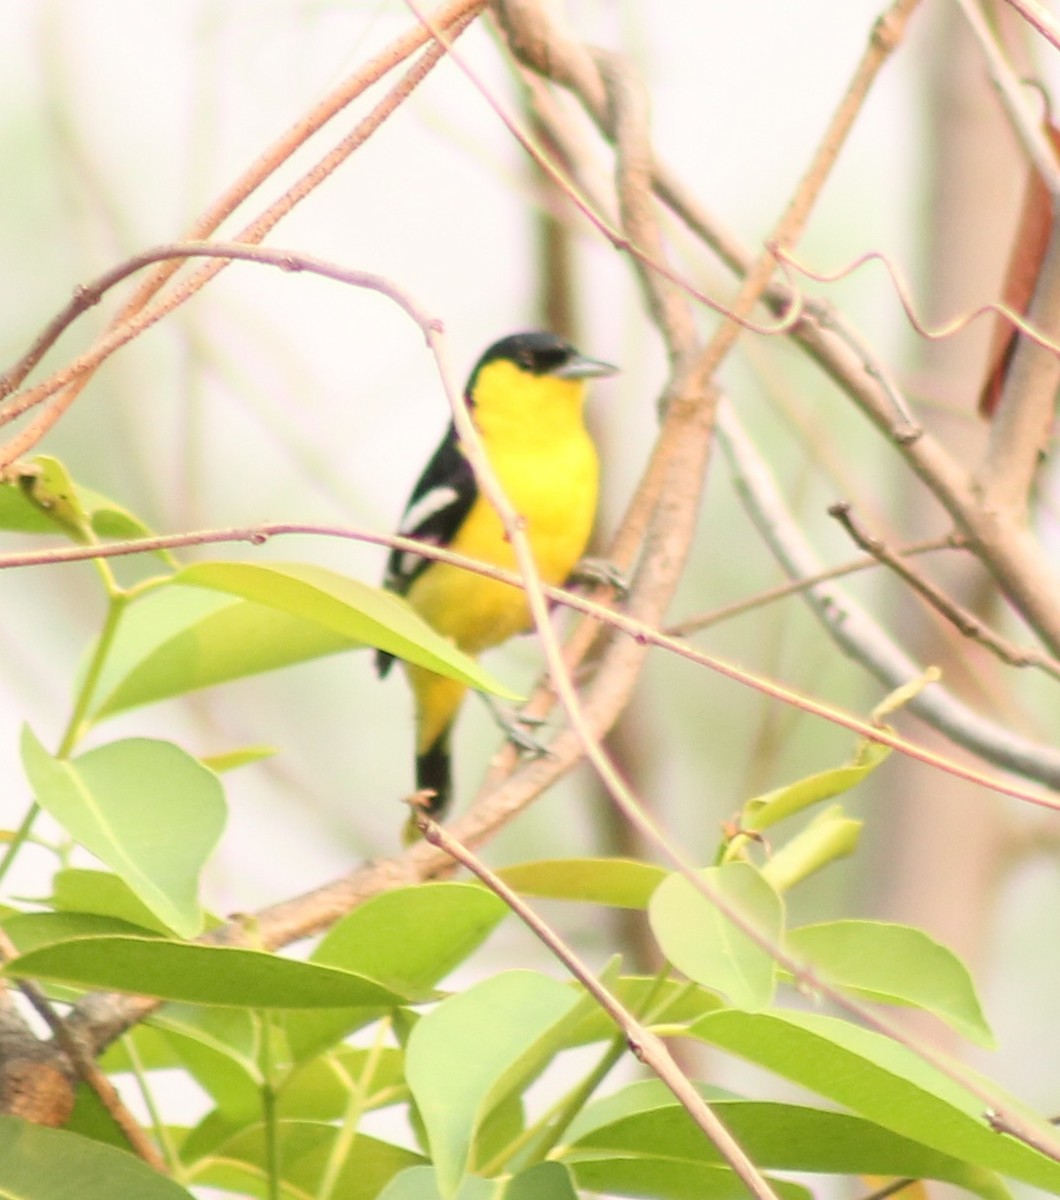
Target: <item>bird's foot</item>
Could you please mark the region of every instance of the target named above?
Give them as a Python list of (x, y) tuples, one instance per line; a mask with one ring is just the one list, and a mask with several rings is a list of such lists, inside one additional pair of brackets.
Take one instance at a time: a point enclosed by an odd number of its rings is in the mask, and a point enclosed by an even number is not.
[(569, 583), (591, 586), (607, 586), (612, 588), (620, 599), (624, 599), (630, 592), (630, 578), (614, 564), (602, 558), (586, 557), (577, 563), (568, 580)]
[(548, 757), (552, 752), (536, 738), (532, 731), (546, 725), (545, 719), (526, 715), (502, 705), (490, 696), (483, 694), (488, 707), (495, 721), (507, 738), (517, 749), (520, 753), (528, 757)]

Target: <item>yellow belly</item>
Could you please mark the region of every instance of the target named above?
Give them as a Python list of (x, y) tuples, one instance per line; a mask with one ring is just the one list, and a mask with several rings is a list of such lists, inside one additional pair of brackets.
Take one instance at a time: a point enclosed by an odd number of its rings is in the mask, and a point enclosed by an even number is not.
[[(599, 468), (595, 449), (587, 434), (580, 430), (578, 436), (564, 438), (563, 447), (550, 446), (541, 454), (527, 454), (524, 445), (512, 461), (491, 452), (491, 463), (511, 503), (527, 523), (526, 530), (540, 577), (544, 583), (562, 584), (585, 551), (592, 528), (597, 504)], [(529, 628), (532, 619), (522, 590), (446, 564), (434, 564), (415, 581), (407, 596), (411, 604), (440, 634), (453, 640), (463, 650), (473, 655)], [(513, 549), (506, 539), (499, 517), (480, 495), (450, 549), (474, 559), (511, 570), (518, 569)]]

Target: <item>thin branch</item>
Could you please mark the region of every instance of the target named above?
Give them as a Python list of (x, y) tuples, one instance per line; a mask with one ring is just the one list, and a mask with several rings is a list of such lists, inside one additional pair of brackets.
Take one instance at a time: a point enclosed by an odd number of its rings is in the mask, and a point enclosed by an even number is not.
[(1005, 0), (1009, 5), (1021, 14), (1024, 18), (1030, 24), (1057, 49), (1060, 50), (1060, 24), (1052, 13), (1036, 0)]
[[(80, 316), (99, 303), (108, 291), (132, 275), (152, 264), (202, 257), (220, 260), (225, 263), (238, 260), (273, 266), (290, 273), (305, 272), (322, 276), (354, 287), (374, 290), (393, 300), (425, 333), (430, 326), (440, 326), (440, 321), (429, 316), (413, 298), (386, 278), (372, 273), (346, 269), (326, 260), (295, 251), (234, 242), (203, 241), (164, 244), (133, 255), (90, 282), (76, 286), (72, 300), (48, 323), (22, 362), (33, 355), (45, 353)], [(23, 395), (0, 405), (0, 425), (13, 420), (30, 407)], [(5, 390), (0, 379), (0, 395)]]
[[(809, 576), (797, 578), (721, 607), (689, 617), (680, 622), (666, 626), (663, 632), (672, 637), (684, 638), (747, 613), (810, 590), (828, 582), (877, 567), (881, 564), (874, 556), (868, 554), (864, 557), (821, 570)], [(904, 559), (944, 550), (964, 549), (959, 537), (948, 535), (910, 544), (897, 551)]]
[[(920, 0), (895, 0), (875, 24), (867, 46), (853, 76), (783, 214), (766, 241), (767, 249), (756, 257), (745, 274), (732, 308), (739, 317), (747, 316), (764, 295), (775, 272), (776, 258), (771, 246), (788, 248), (799, 240), (821, 191), (830, 175), (842, 148), (881, 70), (903, 38), (906, 27)], [(712, 377), (739, 336), (739, 326), (726, 321), (717, 331), (696, 367), (690, 382)]]
[[(543, 585), (540, 592), (551, 604), (560, 604), (629, 636), (628, 644), (640, 652), (651, 644), (860, 735), (888, 746), (919, 761), (1002, 794), (1050, 809), (1060, 809), (1060, 800), (1020, 787), (1000, 777), (983, 774), (857, 717), (698, 650), (631, 615), (605, 607), (575, 593)], [(261, 545), (273, 537), (295, 535), (326, 536), (385, 546), (461, 567), (517, 587), (525, 586), (518, 575), (415, 540), (348, 527), (306, 523), (264, 523), (254, 526), (157, 536), (118, 543), (0, 555), (0, 570), (115, 557), (195, 545), (238, 543)], [(974, 748), (979, 741), (993, 752), (979, 749), (980, 756), (1055, 788), (1060, 788), (1060, 751), (1030, 744), (965, 710), (935, 683), (908, 703), (913, 712), (924, 696), (940, 696), (935, 724), (955, 740)], [(600, 714), (617, 704), (615, 681), (599, 668), (590, 685), (602, 695), (586, 700), (586, 710), (596, 729), (606, 723)], [(526, 764), (519, 776), (546, 773), (551, 783), (553, 770), (566, 771), (574, 764), (556, 749), (564, 734), (550, 748), (556, 757)], [(893, 680), (876, 671), (892, 689), (922, 675), (922, 670), (896, 650), (892, 651), (905, 666)], [(836, 601), (840, 627), (855, 624), (856, 607), (844, 599), (845, 609)], [(726, 419), (723, 426), (726, 447), (733, 436)], [(960, 717), (954, 718), (943, 701), (948, 699)], [(885, 634), (880, 633), (885, 651), (892, 645)]]
[[(32, 980), (20, 980), (18, 986), (30, 1004), (51, 1030), (57, 1044), (72, 1065), (78, 1077), (90, 1087), (123, 1134), (132, 1150), (142, 1159), (162, 1174), (168, 1173), (164, 1158), (125, 1105), (111, 1081), (99, 1067), (90, 1050), (55, 1009), (45, 994)], [(0, 928), (0, 963), (7, 964), (18, 957), (18, 950), (5, 931)]]
[[(686, 294), (672, 282), (673, 269), (667, 262), (652, 187), (652, 163), (648, 98), (642, 81), (621, 56), (598, 50), (594, 56), (607, 89), (610, 109), (613, 115), (616, 152), (616, 186), (623, 226), (632, 241), (645, 249), (646, 259), (635, 257), (633, 263), (655, 325), (667, 343), (671, 361), (676, 367), (691, 354), (697, 343), (693, 313)], [(667, 270), (661, 272), (655, 268), (662, 263)]]
[[(218, 260), (199, 270), (161, 297), (115, 325), (86, 352), (58, 372), (13, 400), (21, 412), (55, 395), (55, 399), (6, 446), (0, 449), (0, 471), (27, 451), (52, 427), (75, 399), (97, 367), (113, 353), (190, 298), (226, 265)], [(374, 132), (410, 94), (443, 57), (443, 51), (432, 45), (377, 105), (343, 140), (234, 239), (235, 242), (257, 244), (290, 210), (320, 184)], [(466, 0), (454, 7), (463, 14), (452, 24), (451, 33), (458, 36), (473, 19), (481, 4)]]
[(1060, 681), (1060, 663), (1032, 649), (1020, 647), (997, 634), (974, 614), (947, 596), (944, 591), (904, 561), (902, 556), (866, 529), (855, 516), (849, 503), (841, 502), (829, 506), (828, 513), (838, 520), (856, 544), (899, 576), (962, 634), (983, 646), (1004, 663), (1017, 667), (1034, 667)]
[(711, 298), (633, 239), (632, 235), (617, 228), (606, 219), (598, 208), (587, 200), (560, 164), (556, 163), (517, 118), (500, 101), (463, 56), (452, 50), (451, 40), (418, 5), (415, 0), (404, 0), (407, 5), (431, 31), (438, 42), (448, 47), (450, 56), (539, 169), (615, 249), (628, 254), (640, 265), (656, 274), (706, 307), (749, 331), (765, 335), (774, 335), (788, 331), (798, 319), (797, 301), (791, 310), (783, 313), (775, 323), (761, 324)]
[[(1029, 340), (1056, 357), (1060, 357), (1060, 341), (1055, 340), (1021, 314), (999, 302), (988, 302), (971, 309), (961, 311), (947, 320), (930, 323), (920, 315), (913, 293), (905, 274), (886, 253), (876, 250), (868, 250), (829, 270), (811, 266), (789, 251), (777, 246), (775, 251), (780, 262), (790, 270), (820, 283), (830, 284), (839, 282), (854, 275), (867, 265), (877, 262), (883, 266), (907, 321), (919, 336), (928, 341), (944, 341), (966, 330), (982, 317), (999, 316), (1013, 325)], [(853, 340), (849, 328), (845, 334), (852, 347), (860, 354), (870, 357), (864, 339)], [(822, 325), (830, 326), (832, 322), (822, 309), (816, 309), (815, 316)]]
[(424, 816), (414, 818), (424, 837), (470, 871), (491, 891), (500, 898), (582, 985), (625, 1035), (633, 1054), (651, 1070), (670, 1091), (752, 1194), (762, 1200), (778, 1200), (778, 1196), (709, 1104), (705, 1101), (671, 1054), (662, 1039), (645, 1027), (615, 995), (600, 983), (588, 967), (538, 914), (467, 848), (435, 822)]
[[(977, 472), (977, 483), (985, 510), (1010, 514), (1016, 520), (1025, 520), (1031, 492), (1054, 418), (1056, 390), (1060, 380), (1060, 359), (1031, 342), (1019, 338), (998, 405), (993, 413), (985, 456)], [(989, 73), (1016, 134), (1031, 157), (1033, 168), (1049, 194), (1054, 215), (1060, 206), (1060, 164), (1038, 117), (1030, 110), (1020, 80), (1005, 59), (979, 7), (971, 0), (956, 0), (986, 60)], [(1060, 222), (1053, 220), (1028, 312), (1029, 319), (1050, 339), (1060, 338)]]
[[(819, 560), (784, 501), (771, 472), (727, 404), (719, 412), (718, 430), (720, 443), (728, 459), (738, 493), (760, 533), (785, 570), (796, 578), (812, 576), (820, 571)], [(937, 682), (919, 691), (907, 706), (909, 710), (952, 740), (998, 766), (1023, 774), (1026, 767), (1032, 767), (1030, 776), (1054, 788), (1060, 787), (1060, 754), (1051, 748), (1039, 747), (980, 716)], [(820, 584), (806, 591), (806, 598), (818, 620), (840, 648), (892, 690), (923, 674), (923, 670), (861, 607), (839, 589)], [(1049, 761), (1045, 775), (1036, 772)]]

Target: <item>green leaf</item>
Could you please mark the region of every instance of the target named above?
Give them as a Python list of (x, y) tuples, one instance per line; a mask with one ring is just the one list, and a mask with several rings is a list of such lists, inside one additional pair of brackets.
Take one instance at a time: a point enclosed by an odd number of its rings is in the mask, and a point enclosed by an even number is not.
[[(429, 1165), (410, 1167), (394, 1177), (379, 1195), (378, 1200), (441, 1200), (442, 1194), (437, 1181), (435, 1169)], [(454, 1200), (500, 1200), (503, 1195), (502, 1185), (473, 1175), (467, 1175), (462, 1181)]]
[(790, 840), (778, 847), (760, 868), (762, 875), (778, 893), (783, 893), (833, 862), (855, 852), (863, 822), (846, 816), (841, 805), (835, 805), (818, 814)]
[(150, 535), (151, 530), (131, 512), (94, 490), (74, 482), (64, 464), (54, 457), (41, 455), (26, 463), (14, 464), (0, 481), (0, 528), (27, 533), (64, 533), (74, 541), (84, 543), (90, 540), (90, 532), (102, 538), (132, 538)]
[(645, 909), (653, 892), (668, 874), (666, 870), (653, 864), (622, 858), (580, 858), (529, 862), (503, 868), (497, 873), (509, 886), (522, 894), (548, 898), (582, 901), (614, 907), (636, 909)]
[(121, 935), (126, 936), (151, 936), (143, 928), (122, 920), (90, 913), (42, 912), (17, 914), (3, 920), (3, 928), (19, 952), (24, 954), (43, 946), (82, 937)]
[(65, 533), (71, 540), (83, 544), (90, 540), (90, 518), (81, 503), (75, 485), (64, 465), (51, 456), (39, 456), (27, 464), (20, 464), (13, 478), (7, 477), (0, 488), (0, 526), (24, 532)]
[(841, 920), (788, 931), (788, 949), (811, 965), (814, 973), (834, 984), (882, 1003), (912, 1006), (932, 1013), (974, 1043), (991, 1049), (996, 1044), (982, 1011), (971, 976), (959, 957), (920, 930), (905, 925), (859, 920)]
[(890, 748), (877, 743), (866, 741), (861, 743), (852, 761), (840, 767), (820, 772), (747, 801), (743, 807), (740, 823), (741, 829), (749, 831), (762, 831), (813, 805), (850, 790), (876, 769), (890, 754)]
[[(775, 986), (775, 965), (772, 957), (679, 873), (671, 875), (656, 889), (649, 906), (649, 918), (653, 932), (667, 958), (689, 978), (726, 996), (735, 1008), (760, 1009), (771, 1001)], [(711, 889), (733, 910), (773, 944), (779, 944), (783, 927), (783, 909), (780, 899), (754, 867), (744, 863), (731, 863), (699, 873)]]
[[(81, 484), (75, 484), (78, 499), (83, 510), (87, 513), (94, 533), (101, 538), (116, 540), (127, 540), (150, 536), (153, 531), (131, 511), (109, 498)], [(173, 562), (170, 552), (164, 550), (154, 552), (167, 561)]]
[(260, 951), (226, 946), (210, 946), (127, 936), (96, 936), (51, 944), (18, 957), (7, 965), (4, 973), (18, 978), (34, 978), (199, 1004), (226, 1005), (287, 1009), (393, 1005), (409, 999), (371, 980), (336, 968), (284, 958)]
[[(786, 1012), (748, 1013), (729, 1010), (707, 1015), (690, 1028), (694, 1036), (766, 1068), (848, 1108), (887, 1129), (953, 1157), (1023, 1181), (1052, 1192), (1060, 1192), (1060, 1164), (1017, 1140), (997, 1135), (983, 1118), (984, 1102), (929, 1065), (905, 1047), (871, 1031), (820, 1014)], [(1056, 1130), (993, 1084), (987, 1084), (998, 1105), (1016, 1111), (1045, 1142), (1056, 1144)]]
[[(336, 923), (310, 955), (311, 961), (336, 966), (367, 976), (404, 993), (421, 996), (462, 962), (480, 945), (508, 911), (501, 901), (477, 884), (431, 882), (385, 892), (375, 896)], [(357, 1011), (330, 1011), (291, 1013), (286, 1020), (286, 1032), (294, 1060), (303, 1062), (375, 1018), (373, 1013), (364, 1009)]]
[(79, 1200), (114, 1200), (118, 1197), (140, 1200), (193, 1200), (190, 1193), (131, 1154), (69, 1132), (41, 1127), (14, 1117), (2, 1116), (0, 1120), (0, 1195), (11, 1200), (68, 1200), (73, 1195)]
[[(345, 1136), (343, 1129), (321, 1122), (280, 1120), (276, 1124), (282, 1183), (290, 1194), (307, 1197), (318, 1196), (339, 1139)], [(199, 1185), (211, 1185), (242, 1194), (260, 1194), (260, 1182), (269, 1169), (269, 1151), (263, 1127), (259, 1122), (237, 1131), (219, 1144), (214, 1154), (195, 1162), (191, 1173), (192, 1181)], [(390, 1179), (410, 1166), (422, 1164), (422, 1156), (398, 1146), (358, 1133), (351, 1140), (348, 1146), (339, 1145), (343, 1164), (330, 1194), (343, 1200), (374, 1200)]]
[(357, 647), (362, 644), (299, 617), (258, 604), (203, 589), (166, 586), (148, 592), (125, 610), (109, 651), (95, 694), (92, 718), (97, 721), (137, 707)]
[(404, 599), (389, 592), (310, 564), (215, 562), (196, 563), (180, 571), (174, 582), (230, 593), (294, 615), (348, 638), (351, 643), (367, 644), (475, 687), (517, 701), (520, 697), (496, 681), (474, 661), (433, 630)]
[[(592, 1193), (651, 1197), (666, 1200), (748, 1200), (748, 1189), (729, 1167), (714, 1164), (615, 1154), (595, 1159), (576, 1160), (569, 1165), (579, 1187)], [(789, 1181), (766, 1176), (770, 1187), (783, 1200), (814, 1200), (814, 1193), (809, 1189)]]
[(340, 1119), (348, 1109), (351, 1098), (356, 1092), (358, 1106), (364, 1111), (408, 1101), (408, 1093), (404, 1081), (404, 1051), (393, 1047), (363, 1049), (342, 1045), (316, 1057), (296, 1068), (284, 1082), (277, 1098), (277, 1112), (281, 1117), (327, 1121)]
[(476, 1132), (494, 1103), (517, 1088), (529, 1072), (541, 1069), (535, 1045), (580, 1002), (577, 992), (561, 983), (530, 971), (514, 971), (496, 975), (450, 998), (425, 1015), (411, 1032), (406, 1050), (406, 1077), (427, 1133), (441, 1193), (446, 1198), (454, 1196), (466, 1172)]
[(53, 890), (51, 903), (54, 908), (65, 912), (93, 914), (116, 919), (131, 925), (169, 935), (172, 930), (153, 913), (118, 875), (107, 872), (82, 868), (65, 868), (56, 873), (52, 880)]
[(201, 763), (216, 774), (222, 774), (274, 756), (278, 752), (276, 747), (264, 745), (242, 747), (229, 751), (200, 757)]
[(13, 464), (0, 480), (0, 528), (21, 533), (44, 534), (55, 534), (63, 529), (62, 523), (53, 517), (50, 499), (44, 491), (34, 497), (39, 485), (40, 471), (30, 464), (17, 467)]
[[(259, 1065), (262, 1023), (258, 1014), (243, 1008), (211, 1008), (181, 1004), (168, 1004), (150, 1016), (151, 1032), (213, 1100), (222, 1119), (242, 1124), (260, 1119), (264, 1079)], [(197, 1136), (197, 1130), (191, 1134), (181, 1154), (191, 1154), (190, 1140)]]
[[(924, 1146), (920, 1141), (901, 1136), (861, 1117), (786, 1103), (747, 1101), (702, 1086), (699, 1090), (718, 1117), (760, 1169), (835, 1175), (874, 1175), (936, 1179), (956, 1184), (991, 1200), (1003, 1200), (1007, 1193), (995, 1174)], [(664, 1178), (669, 1178), (669, 1164), (725, 1166), (722, 1155), (660, 1080), (648, 1080), (629, 1086), (584, 1110), (572, 1125), (563, 1157), (577, 1172), (579, 1160), (618, 1156), (624, 1167), (632, 1157), (664, 1166)], [(611, 1172), (612, 1182), (622, 1177), (620, 1169)]]
[(118, 874), (155, 916), (180, 936), (193, 937), (200, 932), (204, 921), (197, 896), (199, 874), (222, 833), (226, 812), (222, 789), (215, 775), (173, 743), (148, 739), (128, 739), (93, 750), (71, 762), (51, 757), (26, 726), (22, 740), (23, 763), (39, 804), (78, 842)]
[(507, 914), (508, 909), (499, 898), (476, 884), (453, 882), (429, 882), (381, 893), (354, 910), (331, 928), (311, 955), (312, 961), (354, 970), (406, 993), (423, 992), (467, 959)]
[(504, 1193), (504, 1200), (578, 1200), (569, 1171), (562, 1163), (547, 1160), (515, 1175), (508, 1183)]

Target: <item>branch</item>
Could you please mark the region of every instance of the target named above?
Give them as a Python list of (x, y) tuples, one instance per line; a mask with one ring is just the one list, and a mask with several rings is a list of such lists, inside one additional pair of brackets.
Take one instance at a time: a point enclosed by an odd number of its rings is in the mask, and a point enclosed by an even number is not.
[[(761, 535), (787, 573), (796, 578), (815, 575), (820, 569), (820, 562), (784, 502), (769, 469), (755, 449), (727, 404), (719, 414), (718, 435), (729, 462), (737, 491)], [(1060, 788), (1060, 753), (1051, 747), (1040, 747), (979, 716), (938, 682), (919, 691), (907, 704), (909, 710), (956, 743), (998, 766), (1033, 777), (1053, 788)], [(815, 615), (838, 646), (892, 691), (924, 672), (863, 609), (836, 587), (818, 585), (808, 590), (805, 597)]]
[[(1009, 514), (1016, 521), (1026, 521), (1031, 491), (1054, 418), (1057, 387), (1060, 382), (1060, 357), (1020, 337), (990, 427), (990, 438), (976, 477), (984, 509)], [(986, 59), (990, 75), (1016, 133), (1031, 157), (1033, 168), (1047, 189), (1054, 214), (1060, 206), (1060, 165), (1039, 120), (1029, 111), (1019, 80), (1006, 61), (979, 8), (970, 0), (957, 1)], [(1060, 339), (1060, 223), (1054, 219), (1028, 311), (1029, 320), (1050, 340)]]
[(1060, 663), (1033, 650), (1020, 647), (999, 636), (973, 613), (948, 597), (943, 590), (913, 568), (895, 551), (865, 529), (855, 516), (849, 503), (841, 502), (829, 506), (828, 513), (838, 520), (858, 547), (866, 551), (900, 577), (963, 635), (977, 642), (1006, 664), (1018, 667), (1035, 667), (1060, 681)]
[[(1004, 795), (1060, 811), (1060, 800), (975, 770), (859, 718), (696, 649), (632, 614), (613, 610), (564, 589), (541, 586), (543, 597), (586, 615), (591, 636), (601, 623), (629, 636), (610, 644), (584, 694), (583, 703), (595, 739), (618, 716), (632, 686), (627, 655), (638, 661), (648, 646), (659, 647), (738, 682), (929, 765)], [(0, 569), (48, 565), (150, 552), (183, 546), (243, 542), (260, 546), (272, 537), (297, 534), (344, 538), (411, 552), (436, 561), (450, 563), (519, 588), (525, 584), (518, 575), (418, 541), (349, 527), (304, 523), (265, 523), (255, 526), (158, 536), (119, 543), (0, 555)], [(975, 716), (955, 702), (955, 711), (968, 714), (960, 726), (974, 747), (976, 730), (987, 748), (1000, 738), (1005, 743), (994, 750), (999, 764), (1060, 789), (1060, 752), (1032, 745)], [(506, 795), (500, 808), (507, 820), (527, 802), (521, 784), (534, 796), (578, 762), (577, 737), (566, 731), (550, 747), (550, 757), (526, 764), (518, 771), (515, 808)], [(660, 555), (661, 562), (641, 571), (630, 599), (638, 597), (642, 607), (657, 607), (671, 568), (665, 554)], [(870, 642), (868, 664), (872, 670), (872, 652), (891, 648), (905, 666), (893, 684), (882, 675), (892, 690), (924, 674), (882, 635), (880, 647)], [(837, 608), (840, 630), (859, 612), (845, 597)], [(499, 793), (491, 776), (483, 790), (492, 804)], [(733, 436), (726, 417), (718, 431), (724, 429), (726, 449)], [(585, 629), (577, 629), (567, 645), (578, 645)], [(778, 554), (782, 562), (793, 547), (782, 542)], [(486, 823), (493, 822), (496, 814), (490, 806)], [(946, 723), (939, 718), (937, 726), (947, 733)], [(761, 485), (756, 486), (756, 499), (761, 502)], [(919, 694), (934, 694), (937, 684)], [(666, 520), (660, 521), (665, 545)], [(916, 700), (907, 706), (916, 712)]]
[(719, 1117), (701, 1095), (670, 1053), (662, 1039), (645, 1027), (617, 997), (600, 983), (588, 967), (537, 913), (471, 852), (431, 819), (421, 816), (416, 822), (424, 837), (470, 871), (490, 890), (500, 898), (582, 985), (625, 1035), (631, 1050), (666, 1086), (752, 1194), (762, 1200), (779, 1200), (778, 1196)]
[[(9, 402), (21, 413), (55, 395), (51, 404), (5, 447), (0, 448), (0, 471), (35, 445), (71, 405), (99, 365), (120, 348), (183, 303), (223, 269), (225, 262), (219, 261), (206, 266), (161, 297), (132, 313), (123, 313), (111, 327), (89, 350), (49, 378)], [(413, 91), (444, 55), (438, 47), (429, 47), (402, 79), (344, 139), (233, 240), (243, 243), (257, 244), (292, 208), (329, 177)], [(464, 31), (485, 0), (455, 0), (441, 12), (452, 17), (454, 36)], [(313, 131), (305, 128), (306, 138)]]

